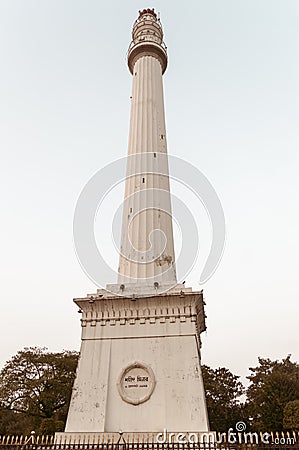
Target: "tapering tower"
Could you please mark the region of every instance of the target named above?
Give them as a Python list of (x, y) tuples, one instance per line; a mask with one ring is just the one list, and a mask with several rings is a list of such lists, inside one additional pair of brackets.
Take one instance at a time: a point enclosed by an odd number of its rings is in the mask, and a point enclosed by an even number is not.
[[(132, 86), (130, 126), (128, 152), (128, 165), (122, 228), (121, 249), (119, 268), (119, 283), (135, 283), (147, 285), (155, 282), (172, 285), (176, 283), (175, 262), (167, 158), (167, 145), (164, 106), (162, 76), (167, 66), (167, 58), (166, 47), (163, 41), (163, 30), (159, 19), (153, 9), (145, 9), (139, 12), (139, 16), (133, 25), (132, 38), (128, 53), (128, 66), (133, 77)], [(161, 174), (159, 165), (161, 160), (161, 154), (165, 155), (165, 173)]]
[(156, 436), (164, 430), (171, 432), (208, 432), (208, 422), (200, 362), (201, 332), (205, 330), (204, 304), (202, 291), (195, 292), (181, 284), (177, 284), (175, 264), (169, 183), (162, 78), (167, 66), (167, 56), (161, 24), (153, 9), (141, 10), (133, 28), (133, 39), (128, 51), (128, 65), (133, 78), (132, 101), (124, 204), (118, 282), (87, 297), (74, 299), (82, 314), (82, 342), (76, 378), (73, 389), (65, 433), (57, 434), (55, 439), (77, 439), (88, 434), (88, 439), (98, 439), (100, 435), (122, 432), (127, 442), (134, 436), (144, 434)]

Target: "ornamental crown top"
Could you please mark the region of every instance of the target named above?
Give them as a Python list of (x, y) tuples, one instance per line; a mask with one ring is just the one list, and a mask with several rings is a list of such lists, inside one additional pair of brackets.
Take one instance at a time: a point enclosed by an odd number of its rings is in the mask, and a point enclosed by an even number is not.
[(149, 14), (154, 16), (157, 20), (157, 15), (154, 10), (154, 8), (152, 9), (148, 8), (148, 9), (139, 10), (139, 18), (140, 18), (144, 15), (145, 15)]

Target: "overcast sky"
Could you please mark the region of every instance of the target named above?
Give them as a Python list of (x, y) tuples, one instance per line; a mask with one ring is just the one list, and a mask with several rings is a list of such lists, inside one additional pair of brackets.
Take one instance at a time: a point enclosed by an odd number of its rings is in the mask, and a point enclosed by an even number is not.
[[(299, 0), (192, 0), (186, 3), (164, 0), (149, 4), (135, 0), (107, 2), (96, 0), (0, 0), (0, 56), (1, 246), (1, 332), (0, 365), (25, 346), (46, 346), (51, 350), (80, 349), (80, 316), (71, 299), (96, 291), (96, 287), (83, 272), (76, 258), (72, 237), (72, 218), (77, 199), (83, 186), (96, 171), (127, 152), (131, 80), (126, 64), (126, 53), (131, 37), (131, 28), (140, 8), (153, 7), (160, 12), (169, 54), (169, 65), (164, 78), (165, 102), (169, 153), (184, 158), (204, 173), (217, 191), (225, 213), (227, 228), (227, 238), (224, 256), (214, 276), (203, 287), (198, 284), (199, 272), (210, 237), (207, 217), (186, 193), (182, 194), (198, 218), (203, 251), (201, 260), (185, 283), (205, 292), (208, 332), (203, 336), (202, 361), (212, 367), (225, 366), (243, 377), (248, 374), (248, 367), (257, 365), (257, 356), (279, 359), (289, 354), (299, 362), (298, 197), (298, 147)], [(123, 190), (120, 186), (111, 196), (110, 208), (122, 202)], [(107, 242), (111, 237), (99, 235), (98, 239)]]

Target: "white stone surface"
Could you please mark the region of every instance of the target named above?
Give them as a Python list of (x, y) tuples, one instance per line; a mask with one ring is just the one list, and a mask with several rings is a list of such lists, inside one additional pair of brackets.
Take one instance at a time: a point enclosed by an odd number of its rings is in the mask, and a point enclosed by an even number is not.
[[(208, 431), (208, 426), (200, 363), (200, 332), (205, 329), (202, 293), (187, 292), (180, 294), (173, 294), (151, 297), (145, 297), (134, 300), (128, 298), (100, 299), (90, 302), (90, 298), (75, 300), (82, 311), (82, 343), (77, 375), (73, 391), (65, 432), (114, 432), (120, 430), (132, 432), (147, 432), (160, 431), (164, 429), (179, 432), (183, 430)], [(155, 377), (155, 387), (149, 399), (141, 404), (134, 405), (123, 400), (118, 388), (119, 377), (126, 367), (137, 362), (150, 367)]]

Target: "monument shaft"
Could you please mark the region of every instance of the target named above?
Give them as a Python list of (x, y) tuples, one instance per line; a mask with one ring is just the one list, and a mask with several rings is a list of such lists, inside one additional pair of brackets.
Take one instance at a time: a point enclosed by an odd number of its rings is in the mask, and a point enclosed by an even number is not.
[[(131, 109), (128, 154), (128, 176), (126, 182), (122, 229), (121, 246), (121, 253), (119, 265), (119, 283), (126, 283), (151, 284), (155, 281), (162, 283), (176, 283), (176, 277), (171, 208), (168, 167), (164, 176), (157, 173), (160, 153), (167, 155), (167, 145), (164, 106), (162, 76), (167, 66), (167, 57), (161, 24), (153, 10), (142, 10), (134, 25), (132, 35), (132, 40), (128, 53), (128, 65), (133, 77), (132, 84)], [(148, 158), (139, 158), (138, 155), (147, 153)], [(139, 259), (136, 253), (143, 252)], [(161, 202), (161, 191), (165, 191)], [(160, 231), (151, 236), (155, 229)]]

